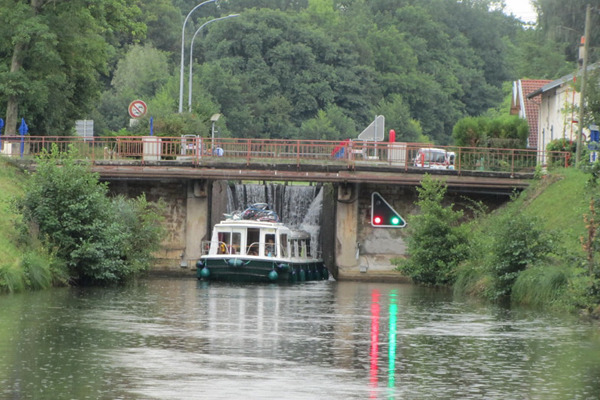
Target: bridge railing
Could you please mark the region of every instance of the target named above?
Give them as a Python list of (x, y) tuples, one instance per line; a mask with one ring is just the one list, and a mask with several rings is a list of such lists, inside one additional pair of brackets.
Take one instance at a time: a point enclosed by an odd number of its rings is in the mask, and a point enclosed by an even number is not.
[[(396, 143), (361, 141), (334, 141), (267, 139), (222, 138), (213, 140), (190, 135), (183, 137), (95, 137), (91, 138), (47, 136), (0, 136), (2, 153), (11, 157), (32, 158), (50, 150), (55, 143), (60, 151), (75, 149), (79, 157), (96, 162), (103, 160), (139, 160), (143, 163), (153, 161), (184, 161), (200, 164), (207, 162), (234, 162), (246, 164), (262, 161), (285, 164), (322, 164), (341, 165), (349, 169), (367, 165), (384, 166), (406, 171), (414, 169), (441, 168), (437, 165), (418, 163), (416, 159), (420, 149), (435, 147), (431, 144), (415, 143)], [(533, 172), (538, 165), (545, 167), (569, 167), (569, 153), (519, 149), (434, 146), (453, 154), (454, 164), (449, 168), (459, 172), (468, 171)]]

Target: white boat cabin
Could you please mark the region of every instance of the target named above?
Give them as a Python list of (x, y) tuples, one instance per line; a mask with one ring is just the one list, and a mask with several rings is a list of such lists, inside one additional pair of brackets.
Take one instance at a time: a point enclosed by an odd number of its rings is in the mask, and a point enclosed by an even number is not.
[(290, 229), (282, 223), (250, 220), (226, 220), (214, 226), (211, 242), (203, 242), (202, 247), (203, 255), (214, 256), (225, 255), (237, 255), (247, 257), (257, 257), (261, 258), (268, 257), (291, 260), (298, 259), (315, 259), (317, 255), (313, 253), (310, 235), (304, 231)]

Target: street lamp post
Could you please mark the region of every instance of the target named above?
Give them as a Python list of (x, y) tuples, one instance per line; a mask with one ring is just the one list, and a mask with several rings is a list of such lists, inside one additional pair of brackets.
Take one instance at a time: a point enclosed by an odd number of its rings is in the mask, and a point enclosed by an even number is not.
[(185, 27), (188, 20), (192, 13), (201, 6), (208, 3), (216, 2), (218, 0), (207, 0), (197, 5), (189, 12), (184, 21), (182, 28), (181, 56), (180, 77), (180, 86), (179, 107), (178, 112), (182, 114), (183, 108), (183, 103), (184, 69), (184, 45)]
[(191, 41), (190, 47), (190, 51), (189, 72), (188, 97), (188, 111), (191, 112), (192, 110), (192, 66), (193, 56), (192, 58), (193, 50), (193, 46), (195, 38), (202, 29), (204, 27), (209, 24), (217, 21), (226, 19), (240, 16), (240, 14), (232, 14), (227, 16), (214, 19), (206, 22), (197, 29)]
[(211, 120), (212, 124), (211, 135), (212, 141), (212, 143), (214, 147), (214, 141), (215, 125), (221, 116), (222, 115), (217, 113), (212, 116), (210, 120)]
[(588, 48), (590, 39), (591, 11), (591, 7), (588, 3), (586, 13), (586, 21), (584, 31), (584, 47), (583, 58), (582, 73), (580, 97), (579, 112), (578, 131), (576, 143), (576, 157), (575, 164), (578, 168), (581, 161), (583, 126), (584, 123), (585, 107), (586, 80), (588, 63)]

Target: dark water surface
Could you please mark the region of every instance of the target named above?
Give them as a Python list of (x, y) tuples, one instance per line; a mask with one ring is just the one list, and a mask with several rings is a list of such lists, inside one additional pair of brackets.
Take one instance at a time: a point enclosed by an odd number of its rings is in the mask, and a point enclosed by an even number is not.
[(128, 288), (92, 289), (69, 288), (0, 296), (0, 399), (457, 399), (600, 399), (600, 331), (597, 325), (525, 310), (508, 310), (470, 300), (454, 300), (451, 294), (408, 285), (320, 282), (291, 286), (206, 284), (190, 279), (150, 279)]

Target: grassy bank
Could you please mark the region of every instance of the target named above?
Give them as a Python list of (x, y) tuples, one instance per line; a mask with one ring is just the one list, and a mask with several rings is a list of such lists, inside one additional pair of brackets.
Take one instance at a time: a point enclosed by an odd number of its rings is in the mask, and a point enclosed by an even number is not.
[(5, 290), (11, 291), (20, 289), (25, 287), (23, 269), (21, 265), (21, 261), (24, 251), (23, 247), (18, 245), (18, 236), (14, 225), (14, 221), (17, 216), (12, 210), (10, 204), (11, 200), (16, 196), (22, 195), (23, 191), (23, 181), (27, 177), (13, 166), (8, 163), (5, 159), (0, 157), (0, 232), (3, 232), (0, 236), (0, 291)]
[(35, 229), (31, 232), (19, 232), (14, 224), (20, 216), (15, 212), (12, 204), (14, 199), (23, 195), (26, 180), (30, 178), (12, 164), (10, 160), (0, 157), (0, 288), (0, 292), (10, 292), (28, 289), (40, 289), (47, 288), (53, 285), (63, 285), (67, 283), (69, 278), (66, 266), (55, 258), (51, 251), (42, 245), (35, 235)]
[(0, 235), (0, 258), (2, 265), (13, 264), (18, 261), (21, 253), (16, 244), (16, 233), (14, 227), (13, 221), (17, 216), (11, 211), (9, 202), (14, 197), (22, 194), (22, 183), (25, 176), (12, 166), (6, 163), (4, 159), (0, 158), (0, 231), (3, 235)]
[[(580, 240), (588, 237), (584, 215), (590, 215), (590, 202), (594, 194), (588, 183), (590, 175), (576, 169), (558, 170), (534, 184), (502, 209), (474, 223), (473, 254), (458, 268), (454, 288), (456, 294), (472, 294), (495, 300), (509, 300), (514, 304), (527, 304), (546, 308), (579, 311), (596, 315), (600, 314), (599, 304), (600, 300), (597, 260), (592, 268)], [(598, 246), (597, 239), (594, 246)]]

